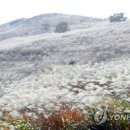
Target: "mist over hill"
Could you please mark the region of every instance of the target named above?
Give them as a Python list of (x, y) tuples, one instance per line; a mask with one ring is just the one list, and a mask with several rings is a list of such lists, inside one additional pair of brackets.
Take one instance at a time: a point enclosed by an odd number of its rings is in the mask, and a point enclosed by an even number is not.
[(55, 28), (55, 27), (59, 22), (64, 21), (68, 23), (70, 25), (76, 25), (81, 24), (95, 22), (99, 22), (103, 20), (101, 19), (96, 18), (81, 16), (74, 15), (70, 15), (55, 13), (51, 13), (53, 14), (45, 14), (37, 16), (30, 18), (26, 18), (18, 19), (2, 25), (0, 25), (0, 40), (9, 39), (7, 38), (26, 36), (40, 34), (44, 33), (53, 32)]

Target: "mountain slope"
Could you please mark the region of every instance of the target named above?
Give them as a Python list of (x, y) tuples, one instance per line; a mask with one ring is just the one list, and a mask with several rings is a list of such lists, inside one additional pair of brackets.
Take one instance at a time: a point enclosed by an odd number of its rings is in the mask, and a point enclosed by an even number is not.
[[(61, 34), (51, 33), (32, 36), (15, 38), (5, 40), (0, 42), (0, 97), (0, 109), (9, 111), (24, 108), (29, 108), (38, 109), (38, 111), (42, 111), (56, 109), (60, 102), (70, 102), (77, 103), (81, 105), (85, 105), (102, 102), (102, 99), (115, 96), (130, 101), (129, 95), (130, 89), (129, 85), (130, 83), (130, 36), (129, 38), (130, 32), (129, 25), (130, 27), (130, 20), (120, 23), (110, 23), (106, 22), (92, 23), (80, 25), (77, 29)], [(69, 65), (70, 61), (74, 61), (76, 63), (73, 65)]]
[(80, 24), (94, 22), (98, 22), (103, 20), (95, 18), (80, 16), (73, 15), (69, 15), (54, 13), (52, 14), (45, 14), (41, 15), (26, 19), (20, 19), (4, 24), (0, 26), (0, 40), (9, 39), (7, 38), (17, 37), (33, 35), (49, 32), (53, 32), (56, 25), (57, 24), (62, 21), (64, 21), (68, 22), (69, 25), (75, 25)]

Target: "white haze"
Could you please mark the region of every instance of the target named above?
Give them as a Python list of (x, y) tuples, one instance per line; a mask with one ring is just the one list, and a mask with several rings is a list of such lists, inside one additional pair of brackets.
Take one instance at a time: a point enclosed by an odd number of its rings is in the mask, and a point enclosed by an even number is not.
[(0, 0), (0, 24), (16, 19), (21, 18), (26, 18), (41, 14), (48, 13), (57, 13), (74, 14), (79, 15), (96, 17), (101, 18), (105, 18), (116, 12), (125, 12), (126, 16), (129, 17), (130, 17), (130, 13), (129, 2), (128, 0), (89, 0)]

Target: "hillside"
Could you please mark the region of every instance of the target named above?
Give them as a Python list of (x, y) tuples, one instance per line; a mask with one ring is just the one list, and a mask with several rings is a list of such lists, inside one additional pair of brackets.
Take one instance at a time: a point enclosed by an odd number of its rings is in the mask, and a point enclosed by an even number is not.
[(26, 18), (18, 19), (2, 25), (0, 25), (0, 40), (8, 39), (8, 38), (25, 36), (34, 35), (49, 32), (53, 32), (55, 27), (59, 22), (64, 21), (68, 22), (70, 26), (71, 25), (83, 24), (85, 23), (98, 22), (102, 21), (101, 19), (88, 17), (83, 16), (69, 15), (54, 13), (52, 14), (45, 14), (37, 16), (30, 18)]
[[(119, 97), (128, 101), (130, 101), (129, 94), (130, 90), (129, 86), (130, 82), (130, 37), (129, 38), (130, 32), (129, 25), (130, 27), (130, 20), (120, 23), (99, 22), (80, 25), (73, 25), (72, 31), (65, 33), (61, 34), (49, 33), (39, 35), (23, 37), (15, 37), (10, 39), (4, 40), (0, 42), (0, 84), (1, 88), (0, 95), (0, 109), (3, 110), (12, 111), (26, 107), (27, 108), (36, 109), (39, 111), (43, 111), (57, 109), (57, 108), (61, 102), (73, 102), (74, 104), (82, 106), (87, 105), (91, 105), (94, 103), (103, 103), (101, 99), (112, 97)], [(75, 65), (69, 65), (70, 61), (74, 61)]]

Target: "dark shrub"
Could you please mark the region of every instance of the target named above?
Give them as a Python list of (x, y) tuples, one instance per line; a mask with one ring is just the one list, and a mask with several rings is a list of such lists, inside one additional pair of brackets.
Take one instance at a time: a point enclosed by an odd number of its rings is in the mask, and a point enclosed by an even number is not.
[(77, 63), (73, 60), (72, 59), (69, 63), (69, 65), (73, 65)]
[(67, 31), (71, 31), (70, 30), (69, 26), (67, 22), (61, 22), (56, 26), (55, 31), (57, 33), (63, 33)]
[(119, 22), (126, 21), (126, 19), (128, 18), (124, 17), (124, 13), (117, 13), (109, 17), (109, 21), (112, 22)]

